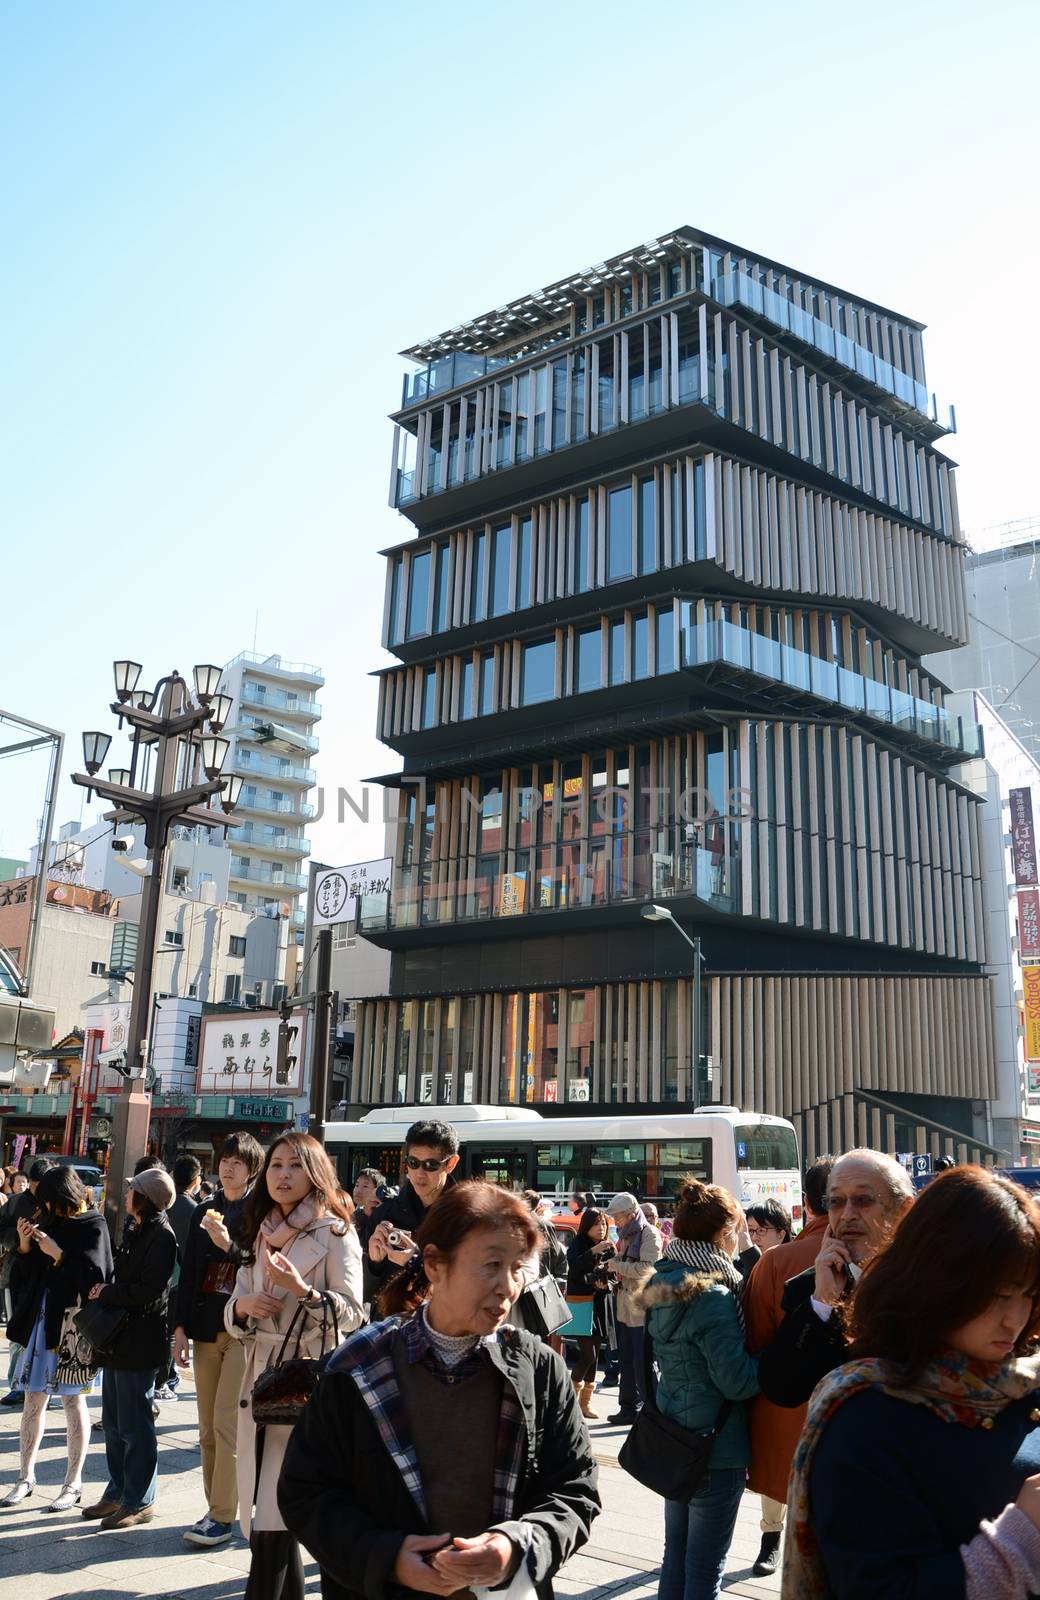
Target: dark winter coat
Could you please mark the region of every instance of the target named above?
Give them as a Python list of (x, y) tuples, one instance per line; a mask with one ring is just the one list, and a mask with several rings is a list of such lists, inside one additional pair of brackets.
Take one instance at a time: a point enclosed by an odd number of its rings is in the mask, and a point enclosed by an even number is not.
[(725, 1400), (733, 1406), (708, 1458), (711, 1468), (738, 1468), (748, 1465), (750, 1452), (744, 1403), (759, 1390), (755, 1359), (748, 1355), (733, 1291), (717, 1276), (693, 1271), (681, 1261), (664, 1259), (657, 1263), (651, 1280), (635, 1297), (647, 1314), (646, 1326), (661, 1374), (656, 1397), (659, 1410), (688, 1429), (697, 1431), (713, 1427)]
[(786, 1283), (781, 1302), (784, 1318), (774, 1338), (759, 1355), (759, 1382), (762, 1392), (773, 1404), (784, 1407), (795, 1407), (807, 1402), (816, 1386), (824, 1377), (847, 1359), (842, 1317), (833, 1313), (827, 1321), (821, 1319), (809, 1303), (815, 1289), (815, 1267), (810, 1267)]
[[(181, 1327), (190, 1339), (202, 1342), (215, 1342), (224, 1329), (224, 1314), (239, 1266), (248, 1250), (246, 1242), (238, 1237), (247, 1196), (231, 1202), (219, 1188), (207, 1203), (197, 1205), (189, 1223), (186, 1243), (181, 1255), (181, 1269), (171, 1321), (173, 1327)], [(208, 1210), (218, 1211), (232, 1238), (232, 1244), (227, 1254), (214, 1244), (201, 1224)], [(207, 1268), (212, 1264), (230, 1265), (228, 1293), (203, 1291), (202, 1284)]]
[(55, 1349), (59, 1342), (63, 1314), (68, 1307), (86, 1300), (91, 1288), (106, 1281), (112, 1272), (113, 1259), (109, 1229), (99, 1211), (91, 1209), (74, 1217), (42, 1222), (43, 1229), (62, 1249), (62, 1260), (57, 1264), (33, 1243), (28, 1253), (16, 1253), (11, 1278), (13, 1313), (6, 1333), (10, 1342), (26, 1347), (46, 1293), (47, 1298), (44, 1331), (46, 1349)]
[(168, 1289), (177, 1260), (176, 1238), (164, 1213), (156, 1218), (126, 1229), (115, 1259), (113, 1280), (102, 1289), (99, 1299), (104, 1306), (126, 1308), (130, 1313), (111, 1354), (105, 1356), (103, 1366), (117, 1370), (141, 1371), (168, 1367), (169, 1360), (169, 1335), (167, 1313)]
[[(387, 1280), (400, 1270), (399, 1266), (388, 1258), (381, 1262), (374, 1262), (367, 1252), (367, 1241), (382, 1222), (389, 1222), (394, 1227), (407, 1232), (414, 1238), (416, 1231), (426, 1216), (427, 1210), (409, 1180), (405, 1178), (396, 1194), (383, 1202), (368, 1219), (364, 1258), (365, 1299), (370, 1300)], [(449, 1173), (446, 1187), (454, 1184), (455, 1180)]]
[(612, 1258), (594, 1254), (589, 1236), (575, 1234), (567, 1248), (567, 1294), (568, 1298), (593, 1296), (593, 1322), (592, 1337), (604, 1342), (608, 1336), (607, 1303), (610, 1292), (606, 1275), (606, 1260)]
[(9, 1196), (0, 1210), (0, 1250), (16, 1250), (18, 1245), (17, 1222), (20, 1218), (30, 1220), (35, 1218), (40, 1209), (39, 1204), (34, 1193), (27, 1188), (17, 1195)]
[(809, 1470), (812, 1519), (833, 1600), (964, 1600), (965, 1570), (958, 1548), (976, 1536), (983, 1519), (994, 1519), (1017, 1497), (1025, 1478), (1040, 1471), (1040, 1390), (1011, 1403), (995, 1419), (992, 1429), (964, 1426), (943, 1420), (925, 1405), (909, 1403), (873, 1389), (853, 1394), (839, 1406), (824, 1427)]
[[(338, 1367), (348, 1343), (325, 1371), (288, 1444), (279, 1484), (279, 1504), (285, 1523), (322, 1567), (322, 1600), (414, 1600), (414, 1592), (392, 1582), (391, 1573), (404, 1537), (441, 1531), (428, 1527), (382, 1437), (353, 1374)], [(553, 1575), (586, 1540), (600, 1505), (592, 1447), (564, 1361), (533, 1335), (507, 1329), (489, 1349), (491, 1359), (515, 1391), (524, 1416), (527, 1449), (514, 1505), (517, 1519), (529, 1525), (528, 1570), (542, 1600), (551, 1600)], [(495, 1524), (509, 1536), (516, 1523)]]

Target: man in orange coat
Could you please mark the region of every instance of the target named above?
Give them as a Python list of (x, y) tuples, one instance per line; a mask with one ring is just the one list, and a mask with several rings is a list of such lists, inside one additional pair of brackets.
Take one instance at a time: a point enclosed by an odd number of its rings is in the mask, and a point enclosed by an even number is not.
[[(765, 1252), (753, 1269), (743, 1298), (748, 1350), (755, 1355), (771, 1343), (784, 1317), (781, 1301), (787, 1281), (813, 1265), (820, 1250), (828, 1223), (826, 1192), (833, 1159), (823, 1156), (806, 1171), (803, 1188), (807, 1221), (800, 1236)], [(751, 1401), (748, 1414), (751, 1449), (749, 1488), (762, 1496), (761, 1547), (753, 1571), (760, 1576), (775, 1571), (778, 1561), (790, 1469), (808, 1406), (779, 1407), (760, 1394)]]

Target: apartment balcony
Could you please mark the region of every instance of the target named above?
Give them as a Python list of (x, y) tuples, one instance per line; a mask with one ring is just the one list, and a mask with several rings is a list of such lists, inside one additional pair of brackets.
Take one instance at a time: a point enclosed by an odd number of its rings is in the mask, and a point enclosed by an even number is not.
[(245, 680), (242, 685), (240, 700), (242, 707), (256, 710), (276, 712), (279, 718), (296, 717), (312, 722), (320, 719), (322, 711), (318, 701), (312, 697), (302, 697), (282, 690), (270, 688), (251, 680)]
[[(272, 748), (272, 740), (260, 738), (260, 729), (269, 725), (265, 719), (251, 713), (244, 717), (234, 732), (240, 742), (257, 745), (259, 751)], [(284, 732), (291, 735), (293, 744), (312, 754), (316, 753), (320, 747), (317, 737), (295, 729), (284, 728)], [(276, 738), (273, 747), (277, 748), (282, 741)]]
[(237, 748), (232, 756), (232, 770), (247, 776), (256, 775), (276, 778), (281, 783), (299, 783), (307, 787), (315, 786), (317, 773), (311, 768), (260, 754), (249, 748)]
[(309, 880), (306, 876), (281, 869), (273, 865), (254, 861), (246, 863), (237, 860), (232, 856), (229, 878), (233, 882), (265, 885), (292, 893), (296, 893), (306, 888)]
[(325, 682), (322, 670), (318, 666), (308, 663), (288, 660), (277, 655), (267, 655), (253, 651), (242, 651), (228, 663), (224, 670), (227, 672), (237, 666), (255, 667), (265, 675), (276, 675), (280, 677), (311, 681), (317, 687), (323, 686)]
[(266, 852), (298, 857), (309, 855), (311, 850), (310, 842), (301, 835), (290, 835), (266, 828), (255, 828), (250, 824), (229, 830), (229, 842), (231, 846), (248, 846), (261, 849)]
[(736, 827), (728, 844), (720, 825), (717, 850), (687, 842), (688, 826), (676, 825), (572, 841), (538, 850), (534, 869), (523, 852), (397, 869), (390, 894), (362, 898), (357, 931), (380, 944), (410, 943), (408, 932), (441, 929), (452, 925), (495, 924), (518, 935), (529, 930), (532, 920), (565, 913), (639, 905), (652, 901), (683, 898), (698, 901), (704, 909), (728, 916), (739, 910), (740, 854)]
[(249, 798), (245, 785), (235, 808), (236, 815), (242, 813), (254, 813), (265, 816), (277, 815), (308, 820), (314, 817), (314, 806), (305, 802), (296, 802), (286, 799), (277, 801), (265, 796), (270, 791), (263, 791)]

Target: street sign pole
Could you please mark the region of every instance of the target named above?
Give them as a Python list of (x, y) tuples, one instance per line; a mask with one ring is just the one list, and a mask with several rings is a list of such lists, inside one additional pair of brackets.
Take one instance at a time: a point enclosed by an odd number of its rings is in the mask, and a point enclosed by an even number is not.
[(317, 933), (317, 966), (314, 1003), (314, 1035), (312, 1053), (310, 1088), (309, 1133), (320, 1143), (324, 1143), (327, 1114), (332, 1038), (335, 1021), (334, 998), (331, 987), (332, 926), (322, 926)]

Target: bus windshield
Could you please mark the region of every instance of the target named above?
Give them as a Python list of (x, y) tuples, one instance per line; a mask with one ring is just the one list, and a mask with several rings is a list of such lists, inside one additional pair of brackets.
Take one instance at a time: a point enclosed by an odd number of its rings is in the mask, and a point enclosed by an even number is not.
[(793, 1128), (777, 1125), (737, 1125), (733, 1128), (738, 1171), (799, 1170), (797, 1138)]

